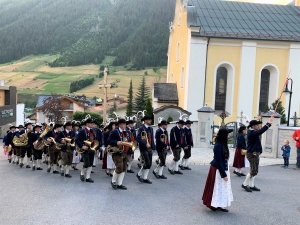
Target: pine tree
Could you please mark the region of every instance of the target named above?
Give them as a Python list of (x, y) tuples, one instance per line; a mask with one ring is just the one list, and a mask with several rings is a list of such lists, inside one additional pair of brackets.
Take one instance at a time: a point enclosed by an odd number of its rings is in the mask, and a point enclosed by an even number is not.
[[(268, 109), (273, 110), (274, 110), (277, 104), (278, 103), (278, 105), (276, 111), (278, 113), (282, 116), (281, 119), (281, 124), (285, 124), (286, 122), (285, 108), (282, 106), (282, 102), (281, 101), (280, 102), (278, 98), (276, 101), (272, 103), (270, 108)], [(279, 104), (278, 102), (279, 101)]]
[(126, 116), (132, 116), (133, 114), (133, 92), (132, 83), (132, 79), (130, 82), (130, 85), (128, 93), (127, 101), (128, 103), (126, 107)]
[[(146, 109), (146, 114), (151, 117), (153, 118), (153, 113), (152, 100), (153, 99), (149, 98), (146, 100), (145, 111)], [(152, 125), (154, 123), (153, 119), (152, 121)]]
[(142, 79), (142, 80), (138, 89), (138, 93), (137, 91), (136, 97), (134, 101), (134, 112), (142, 111), (145, 110), (146, 106), (146, 100), (150, 97), (150, 93), (149, 89), (146, 85), (146, 80), (144, 75)]
[(114, 101), (113, 107), (109, 109), (109, 116), (110, 118), (114, 118), (115, 116), (115, 114), (112, 114), (117, 111), (117, 108), (116, 101)]

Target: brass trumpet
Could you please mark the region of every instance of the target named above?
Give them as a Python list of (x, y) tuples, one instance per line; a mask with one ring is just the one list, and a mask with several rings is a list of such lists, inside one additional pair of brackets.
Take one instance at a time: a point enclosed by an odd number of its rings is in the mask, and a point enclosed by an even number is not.
[(126, 146), (132, 148), (132, 151), (135, 151), (137, 148), (137, 142), (135, 141), (133, 142), (123, 142), (122, 141), (121, 146), (115, 147), (108, 145), (106, 150), (108, 150), (106, 151), (110, 154), (117, 153), (122, 153), (124, 152), (124, 148), (122, 147)]
[(62, 138), (62, 140), (65, 140), (68, 144), (69, 142), (71, 147), (75, 147), (75, 138)]
[[(90, 150), (95, 151), (95, 149), (99, 146), (99, 142), (95, 140), (91, 141), (85, 140), (84, 142), (83, 140), (84, 145), (89, 146)], [(84, 153), (84, 150), (80, 148), (76, 145), (76, 151), (80, 154)]]
[(150, 145), (149, 143), (148, 136), (146, 131), (142, 131), (141, 134), (141, 139), (145, 141), (146, 143)]

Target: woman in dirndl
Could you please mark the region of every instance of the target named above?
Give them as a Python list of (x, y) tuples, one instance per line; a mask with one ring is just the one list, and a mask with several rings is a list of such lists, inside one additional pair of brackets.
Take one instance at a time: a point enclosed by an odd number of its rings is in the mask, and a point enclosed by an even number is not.
[[(115, 165), (112, 158), (112, 155), (108, 154), (106, 150), (105, 150), (104, 154), (103, 161), (102, 169), (106, 170), (106, 174), (109, 176), (112, 176), (115, 168)], [(104, 145), (107, 150), (108, 143), (107, 141), (110, 134), (115, 128), (116, 127), (116, 123), (114, 122), (110, 122), (109, 125), (104, 128)]]
[(228, 134), (234, 130), (222, 128), (218, 132), (216, 138), (216, 142), (213, 149), (214, 153), (214, 158), (211, 162), (211, 164), (202, 198), (203, 204), (209, 208), (213, 211), (220, 211), (227, 212), (229, 210), (225, 208), (230, 206), (233, 199), (228, 162), (229, 158), (229, 149), (227, 144), (228, 138)]
[(246, 150), (247, 149), (246, 144), (245, 134), (246, 132), (246, 128), (245, 126), (241, 126), (238, 131), (237, 139), (237, 143), (235, 153), (233, 164), (233, 166), (235, 169), (233, 173), (237, 175), (238, 177), (245, 176), (246, 176), (242, 171), (242, 169), (246, 167), (245, 164), (247, 164), (245, 155), (242, 155), (242, 149)]

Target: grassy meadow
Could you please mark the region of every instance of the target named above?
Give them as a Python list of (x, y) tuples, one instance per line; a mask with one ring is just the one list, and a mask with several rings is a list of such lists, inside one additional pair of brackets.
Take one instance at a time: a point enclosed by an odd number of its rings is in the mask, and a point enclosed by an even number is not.
[(52, 61), (57, 57), (54, 55), (41, 55), (39, 56), (29, 56), (17, 61), (0, 65), (0, 79), (5, 80), (5, 84), (11, 86), (17, 86), (19, 94), (49, 94), (53, 93), (60, 94), (65, 94), (69, 92), (70, 83), (81, 79), (94, 77), (97, 80), (91, 85), (74, 93), (74, 94), (81, 95), (83, 94), (89, 97), (103, 97), (103, 90), (99, 89), (99, 84), (103, 83), (103, 79), (98, 78), (100, 66), (101, 65), (109, 66), (110, 73), (108, 77), (108, 83), (114, 83), (115, 87), (108, 90), (108, 97), (112, 97), (116, 94), (126, 98), (128, 91), (130, 81), (132, 78), (134, 93), (137, 89), (142, 77), (145, 73), (147, 74), (146, 78), (148, 87), (152, 90), (154, 82), (166, 82), (166, 68), (159, 68), (155, 69), (151, 68), (146, 68), (145, 70), (133, 71), (128, 71), (126, 65), (125, 67), (121, 66), (116, 67), (110, 66), (114, 57), (106, 57), (100, 65), (94, 65), (88, 65), (69, 67), (58, 67), (52, 68), (48, 66), (48, 62)]

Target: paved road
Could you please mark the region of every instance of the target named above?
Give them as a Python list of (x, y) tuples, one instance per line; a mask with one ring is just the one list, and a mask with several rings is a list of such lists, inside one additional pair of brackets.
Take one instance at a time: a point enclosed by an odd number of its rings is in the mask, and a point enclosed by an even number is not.
[[(201, 201), (202, 194), (209, 166), (202, 166), (198, 165), (192, 166), (192, 171), (184, 172), (184, 175), (171, 175), (166, 172), (168, 180), (157, 180), (151, 173), (150, 178), (154, 184), (143, 184), (138, 181), (134, 174), (126, 174), (124, 184), (128, 187), (128, 191), (118, 190), (112, 190), (109, 177), (98, 167), (94, 168), (95, 172), (91, 177), (95, 180), (94, 184), (86, 183), (79, 181), (79, 171), (71, 171), (72, 178), (68, 179), (55, 174), (47, 174), (45, 164), (43, 171), (33, 171), (25, 168), (21, 169), (15, 165), (8, 163), (5, 157), (1, 153), (0, 160), (0, 184), (1, 189), (0, 202), (0, 225), (21, 224), (31, 225), (48, 224), (54, 225), (59, 224), (78, 224), (91, 225), (95, 224), (130, 225), (134, 224), (179, 225), (209, 224), (264, 225), (272, 224), (285, 225), (299, 224), (300, 218), (300, 197), (299, 193), (300, 183), (300, 172), (290, 169), (286, 170), (276, 166), (269, 166), (261, 167), (260, 172), (256, 180), (257, 186), (263, 190), (258, 193), (245, 193), (240, 186), (244, 179), (232, 176), (232, 181), (234, 201), (229, 213), (213, 212), (202, 206)], [(136, 163), (133, 170), (137, 171)]]

